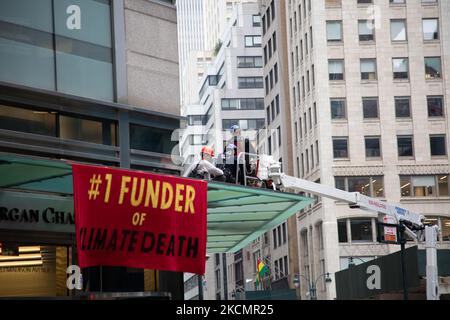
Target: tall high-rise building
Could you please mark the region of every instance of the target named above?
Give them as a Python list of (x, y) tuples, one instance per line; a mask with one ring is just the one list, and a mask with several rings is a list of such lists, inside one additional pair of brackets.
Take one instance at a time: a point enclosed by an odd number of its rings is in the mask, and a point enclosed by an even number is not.
[(216, 154), (222, 153), (225, 147), (224, 142), (228, 137), (223, 134), (234, 125), (239, 125), (242, 130), (256, 137), (256, 132), (265, 126), (264, 113), (262, 68), (263, 64), (261, 41), (261, 34), (259, 18), (259, 9), (257, 3), (244, 3), (237, 6), (228, 28), (221, 37), (223, 43), (220, 48), (214, 53), (214, 57), (209, 67), (201, 80), (201, 85), (197, 91), (198, 103), (183, 107), (183, 113), (188, 119), (188, 126), (180, 143), (182, 156), (188, 164), (194, 163), (198, 157), (202, 146), (208, 145), (215, 149)]
[[(287, 5), (290, 92), (295, 172), (296, 176), (352, 192), (356, 191), (374, 197), (401, 204), (426, 216), (430, 222), (440, 226), (439, 248), (450, 247), (449, 139), (450, 59), (450, 1), (425, 0), (392, 1), (288, 0)], [(398, 246), (377, 244), (376, 214), (369, 215), (357, 209), (351, 209), (344, 203), (322, 198), (298, 215), (299, 255), (300, 259), (299, 274), (317, 282), (318, 299), (332, 299), (336, 297), (335, 282), (325, 283), (323, 274), (328, 272), (332, 274), (348, 266), (349, 258), (355, 258), (355, 264), (399, 250)], [(307, 282), (301, 281), (302, 298), (306, 298)]]
[[(259, 142), (259, 154), (268, 154), (281, 163), (283, 171), (289, 175), (293, 175), (291, 115), (289, 92), (289, 79), (286, 21), (286, 1), (262, 0), (260, 9), (262, 30), (262, 42), (264, 62), (264, 69), (265, 97), (264, 101), (266, 124), (265, 130), (261, 131)], [(272, 281), (276, 287), (283, 288), (289, 287), (294, 288), (293, 275), (298, 273), (298, 256), (296, 230), (296, 219), (294, 215), (287, 222), (275, 228), (263, 238), (268, 239), (270, 250), (261, 250), (262, 258), (272, 269)], [(285, 237), (287, 232), (290, 237)], [(263, 241), (262, 247), (266, 246)]]

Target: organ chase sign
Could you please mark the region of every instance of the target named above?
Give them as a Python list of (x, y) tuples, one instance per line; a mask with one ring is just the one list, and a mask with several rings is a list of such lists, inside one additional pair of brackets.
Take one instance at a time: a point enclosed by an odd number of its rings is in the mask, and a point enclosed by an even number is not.
[(72, 197), (66, 197), (45, 195), (8, 191), (0, 191), (0, 229), (11, 230), (24, 230), (69, 233), (74, 233), (75, 229), (75, 224)]
[(78, 259), (81, 268), (101, 265), (162, 270), (205, 274), (206, 244), (207, 182), (159, 175), (142, 172), (74, 164), (73, 169), (74, 197)]

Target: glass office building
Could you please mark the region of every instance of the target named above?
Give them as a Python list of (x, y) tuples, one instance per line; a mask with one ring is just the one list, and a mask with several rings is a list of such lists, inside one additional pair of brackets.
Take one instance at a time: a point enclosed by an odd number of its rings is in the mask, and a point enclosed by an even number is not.
[[(128, 168), (180, 176), (181, 171), (172, 154), (177, 154), (177, 141), (172, 141), (173, 132), (179, 128), (181, 117), (154, 111), (150, 101), (147, 108), (128, 105), (124, 88), (130, 88), (126, 71), (127, 32), (138, 32), (124, 29), (128, 4), (121, 0), (6, 0), (0, 2), (0, 182), (0, 235), (0, 296), (69, 296), (75, 294), (66, 287), (66, 268), (76, 262), (71, 176), (57, 174), (51, 179), (44, 182), (38, 178), (38, 173), (49, 165), (58, 167), (60, 160)], [(92, 268), (83, 271), (84, 291), (170, 291), (174, 299), (177, 295), (177, 278), (181, 297), (183, 278), (147, 270), (116, 268)], [(175, 8), (171, 2), (148, 1), (148, 5), (157, 6), (174, 14)], [(176, 87), (179, 79), (173, 79), (173, 84), (160, 81), (160, 85)], [(17, 175), (8, 175), (15, 182), (7, 183), (5, 176), (14, 169)], [(165, 42), (152, 44), (164, 51)], [(151, 18), (146, 23), (157, 23)], [(145, 33), (136, 34), (145, 38)], [(173, 24), (176, 31), (176, 19)]]

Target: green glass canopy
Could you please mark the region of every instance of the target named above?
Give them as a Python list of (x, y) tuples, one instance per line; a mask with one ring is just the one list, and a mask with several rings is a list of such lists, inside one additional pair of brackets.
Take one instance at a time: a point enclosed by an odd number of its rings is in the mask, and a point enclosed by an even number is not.
[[(208, 183), (207, 242), (207, 253), (214, 253), (235, 252), (241, 249), (269, 230), (278, 225), (310, 204), (315, 200), (294, 194), (273, 191), (269, 190), (222, 183)], [(72, 195), (72, 169), (69, 163), (62, 161), (18, 156), (5, 154), (0, 156), (0, 189), (7, 189), (22, 190), (26, 192), (34, 192), (65, 195)]]

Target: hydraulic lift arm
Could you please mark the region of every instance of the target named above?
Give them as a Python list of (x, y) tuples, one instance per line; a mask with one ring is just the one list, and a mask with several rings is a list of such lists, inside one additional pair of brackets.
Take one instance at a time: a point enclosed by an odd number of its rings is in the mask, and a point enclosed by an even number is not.
[(405, 227), (405, 232), (411, 237), (420, 241), (426, 240), (427, 268), (426, 267), (427, 284), (427, 300), (439, 300), (439, 285), (437, 267), (437, 250), (436, 246), (438, 231), (438, 226), (428, 226), (424, 225), (425, 216), (401, 207), (400, 205), (386, 202), (363, 195), (357, 192), (348, 192), (332, 187), (290, 176), (280, 172), (279, 165), (273, 165), (269, 170), (269, 177), (279, 186), (283, 189), (287, 189), (304, 192), (348, 203), (351, 208), (357, 208), (389, 216), (395, 219), (397, 225), (401, 224)]

